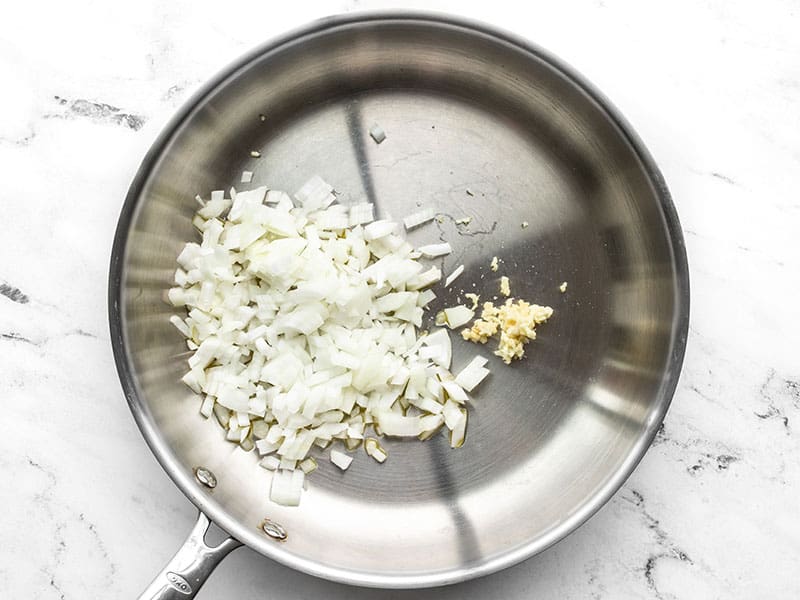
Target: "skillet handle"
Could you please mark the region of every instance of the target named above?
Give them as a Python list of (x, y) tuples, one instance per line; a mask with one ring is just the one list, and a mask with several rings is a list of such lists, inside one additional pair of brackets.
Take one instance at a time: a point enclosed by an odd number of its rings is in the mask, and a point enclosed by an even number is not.
[(143, 593), (139, 596), (139, 600), (188, 600), (194, 598), (201, 587), (221, 560), (233, 550), (241, 546), (241, 542), (229, 537), (214, 548), (205, 543), (205, 537), (211, 521), (201, 512), (195, 525), (183, 545)]

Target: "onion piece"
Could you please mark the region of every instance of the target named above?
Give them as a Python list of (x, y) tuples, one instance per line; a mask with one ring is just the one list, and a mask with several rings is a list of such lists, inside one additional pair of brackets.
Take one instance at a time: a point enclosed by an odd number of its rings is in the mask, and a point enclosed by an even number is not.
[(491, 372), (482, 366), (487, 363), (487, 359), (477, 356), (455, 377), (455, 382), (469, 393)]
[(424, 209), (411, 214), (403, 218), (403, 222), (406, 229), (409, 230), (431, 221), (435, 218), (436, 214), (433, 209), (427, 208), (429, 209)]
[(377, 144), (382, 143), (386, 139), (386, 135), (384, 130), (377, 124), (373, 124), (369, 131), (370, 135)]
[(312, 457), (308, 457), (300, 462), (298, 466), (306, 475), (316, 470), (318, 467), (317, 461)]
[(397, 225), (393, 222), (385, 220), (379, 220), (371, 223), (364, 227), (364, 239), (370, 241), (380, 239), (394, 233), (396, 231)]
[(280, 444), (276, 442), (270, 442), (265, 439), (260, 439), (255, 442), (255, 446), (261, 456), (270, 454), (276, 451), (280, 446)]
[(436, 349), (436, 354), (429, 356), (433, 361), (444, 368), (449, 370), (452, 356), (452, 344), (448, 332), (442, 328), (420, 339), (427, 348)]
[(330, 458), (331, 462), (344, 471), (349, 467), (352, 462), (353, 457), (335, 449), (330, 451)]
[(474, 316), (474, 311), (468, 308), (469, 307), (459, 305), (454, 307), (446, 308), (443, 311), (446, 324), (452, 329), (454, 329), (462, 326), (469, 322)]
[(424, 307), (436, 298), (436, 294), (430, 289), (427, 289), (420, 292), (418, 296), (417, 302), (417, 306)]
[(419, 290), (439, 281), (442, 275), (441, 270), (434, 266), (408, 281), (406, 285), (407, 289), (412, 291)]
[(468, 396), (462, 387), (455, 381), (442, 381), (441, 385), (448, 397), (455, 402), (462, 404), (468, 401)]
[(383, 434), (388, 436), (407, 437), (417, 437), (422, 431), (419, 417), (408, 417), (386, 410), (375, 414), (376, 421), (380, 427)]
[(352, 227), (372, 222), (374, 219), (373, 212), (375, 206), (371, 203), (360, 203), (362, 204), (357, 204), (350, 207), (349, 216), (349, 226)]
[(304, 480), (305, 475), (302, 470), (297, 470), (291, 471), (283, 469), (278, 469), (273, 475), (270, 491), (270, 499), (277, 504), (284, 506), (299, 506)]
[(200, 410), (200, 414), (204, 416), (205, 418), (209, 418), (213, 413), (214, 403), (215, 405), (215, 400), (213, 396), (206, 395), (203, 400)]
[(422, 433), (418, 437), (421, 441), (425, 441), (437, 433), (444, 425), (444, 419), (443, 415), (440, 414), (436, 415), (427, 415), (421, 418), (424, 429)]
[(450, 275), (448, 275), (445, 281), (445, 287), (449, 287), (464, 271), (464, 264), (457, 266)]
[(383, 463), (388, 456), (385, 450), (382, 448), (377, 439), (373, 438), (365, 438), (364, 445), (366, 453), (379, 463)]
[(419, 247), (418, 250), (425, 258), (435, 258), (449, 254), (452, 252), (452, 248), (450, 244), (445, 242), (446, 243), (435, 244), (431, 244)]
[(190, 338), (191, 334), (189, 327), (185, 324), (184, 320), (176, 315), (172, 315), (169, 320), (185, 337)]
[(280, 459), (276, 456), (269, 455), (263, 458), (259, 463), (260, 466), (266, 469), (271, 471), (275, 471), (279, 468), (280, 464)]
[(335, 199), (333, 193), (333, 187), (316, 174), (305, 182), (295, 194), (295, 198), (302, 204), (304, 209), (308, 211), (318, 210), (329, 206)]
[(460, 410), (461, 416), (455, 425), (451, 430), (450, 435), (450, 444), (451, 448), (458, 448), (462, 446), (465, 440), (468, 420), (468, 414), (465, 408)]
[[(442, 405), (435, 400), (429, 397), (419, 397), (409, 400), (410, 404), (428, 413), (428, 416), (440, 414), (442, 410)], [(421, 424), (422, 430), (425, 431), (425, 426)], [(425, 417), (420, 418), (424, 419)]]

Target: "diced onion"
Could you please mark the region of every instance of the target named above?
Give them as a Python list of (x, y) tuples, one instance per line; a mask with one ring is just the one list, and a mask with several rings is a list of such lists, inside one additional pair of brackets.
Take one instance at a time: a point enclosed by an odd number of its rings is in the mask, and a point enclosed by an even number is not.
[(397, 228), (396, 224), (390, 221), (384, 220), (379, 220), (371, 223), (364, 228), (364, 240), (371, 241), (383, 238), (395, 232)]
[(390, 436), (407, 437), (414, 437), (419, 435), (422, 431), (419, 417), (408, 417), (388, 410), (384, 410), (375, 415), (378, 423), (384, 435)]
[(446, 308), (443, 310), (445, 322), (451, 329), (453, 329), (460, 327), (469, 322), (474, 316), (474, 311), (467, 307), (459, 305), (454, 307)]
[(442, 273), (437, 267), (433, 266), (429, 269), (421, 273), (407, 282), (407, 289), (416, 291), (439, 281), (441, 278)]
[(418, 249), (422, 256), (429, 258), (435, 258), (450, 254), (452, 251), (450, 244), (445, 242), (446, 243), (432, 244), (424, 246), (420, 246)]
[(485, 358), (477, 356), (455, 377), (455, 382), (469, 393), (489, 374), (489, 370), (484, 367), (487, 362)]
[(433, 209), (422, 209), (403, 218), (403, 222), (406, 229), (409, 230), (431, 221), (435, 218), (436, 214)]
[(364, 443), (366, 453), (379, 463), (383, 463), (389, 455), (386, 452), (375, 438), (367, 438)]
[(377, 124), (373, 124), (369, 131), (370, 135), (378, 145), (386, 139), (386, 135), (383, 129)]
[(465, 409), (461, 409), (460, 416), (451, 431), (450, 436), (450, 446), (453, 448), (458, 448), (462, 446), (464, 442), (466, 434), (466, 430), (468, 419), (468, 414)]
[(464, 264), (457, 266), (450, 275), (448, 275), (445, 281), (445, 287), (449, 287), (464, 271)]
[[(455, 378), (449, 371), (453, 349), (448, 331), (441, 329), (419, 336), (425, 307), (437, 296), (427, 288), (443, 277), (438, 267), (424, 268), (417, 258), (443, 256), (451, 251), (448, 243), (432, 244), (416, 252), (404, 238), (397, 222), (374, 219), (372, 203), (340, 206), (332, 186), (316, 175), (304, 183), (292, 199), (288, 194), (262, 186), (251, 190), (212, 191), (209, 202), (201, 202), (193, 222), (202, 239), (187, 244), (179, 255), (174, 287), (168, 293), (169, 302), (186, 308), (187, 315), (169, 318), (192, 351), (183, 382), (203, 398), (199, 410), (206, 417), (214, 416), (228, 439), (247, 451), (256, 448), (263, 468), (274, 471), (269, 496), (276, 504), (298, 506), (307, 474), (317, 469), (317, 460), (308, 454), (335, 444), (353, 451), (362, 443), (368, 455), (380, 464), (389, 454), (368, 431), (370, 427), (379, 435), (427, 439), (445, 425), (451, 432), (451, 445), (460, 445), (464, 440), (467, 394), (489, 371), (474, 361)], [(472, 310), (458, 306), (444, 310), (448, 323), (455, 327), (472, 319)], [(408, 230), (434, 219), (434, 211), (426, 209), (405, 217), (404, 224)], [(329, 459), (343, 471), (349, 467), (353, 457), (333, 447)], [(447, 284), (463, 270), (462, 265), (449, 276)]]
[(271, 471), (275, 471), (279, 468), (280, 464), (280, 459), (276, 456), (265, 456), (259, 463), (262, 467), (266, 469)]
[(374, 208), (373, 204), (369, 203), (360, 203), (362, 204), (357, 204), (350, 207), (349, 218), (349, 226), (353, 227), (353, 226), (370, 223), (374, 220), (373, 212)]
[(442, 381), (441, 384), (448, 397), (454, 401), (462, 404), (468, 401), (468, 396), (462, 387), (455, 381)]
[(278, 504), (285, 506), (299, 506), (305, 474), (302, 470), (286, 470), (281, 468), (274, 472), (270, 492), (270, 499)]
[(346, 470), (350, 465), (352, 463), (353, 457), (335, 449), (330, 451), (330, 461), (342, 470)]

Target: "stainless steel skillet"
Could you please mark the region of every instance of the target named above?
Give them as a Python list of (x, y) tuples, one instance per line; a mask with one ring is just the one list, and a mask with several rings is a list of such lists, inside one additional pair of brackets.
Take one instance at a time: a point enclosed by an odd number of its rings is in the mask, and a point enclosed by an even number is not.
[[(202, 513), (195, 532), (142, 598), (192, 598), (214, 565), (240, 542), (268, 557), (313, 575), (357, 585), (400, 588), (442, 585), (488, 574), (534, 555), (573, 531), (614, 494), (642, 458), (665, 414), (678, 379), (688, 328), (689, 289), (685, 251), (677, 216), (660, 173), (640, 141), (610, 103), (572, 69), (528, 42), (481, 24), (446, 16), (409, 13), (377, 13), (325, 19), (258, 48), (218, 75), (181, 109), (147, 154), (124, 203), (113, 248), (109, 284), (109, 316), (116, 363), (129, 406), (147, 442), (167, 473)], [(447, 238), (455, 250), (442, 264), (446, 273), (462, 263), (467, 268), (451, 292), (436, 289), (441, 305), (454, 301), (462, 289), (493, 297), (501, 274), (510, 276), (513, 294), (556, 308), (524, 360), (507, 368), (497, 360), (473, 405), (466, 445), (453, 451), (438, 437), (423, 443), (387, 442), (390, 459), (380, 466), (361, 452), (345, 474), (323, 460), (298, 508), (277, 507), (268, 500), (269, 474), (256, 466), (256, 457), (226, 442), (217, 425), (197, 415), (198, 401), (180, 381), (186, 358), (184, 342), (167, 320), (173, 310), (163, 302), (181, 246), (193, 237), (194, 194), (237, 184), (242, 169), (254, 171), (254, 182), (290, 191), (317, 173), (341, 191), (340, 202), (372, 201), (382, 216), (403, 217), (422, 203), (446, 215), (444, 220), (413, 232), (413, 243)], [(233, 538), (212, 549), (202, 540), (210, 518)], [(454, 365), (464, 364), (477, 350), (473, 345), (455, 344)], [(388, 137), (378, 146), (367, 133), (376, 122)], [(213, 489), (197, 479), (198, 466), (215, 474)], [(498, 273), (487, 268), (493, 255), (501, 259)]]

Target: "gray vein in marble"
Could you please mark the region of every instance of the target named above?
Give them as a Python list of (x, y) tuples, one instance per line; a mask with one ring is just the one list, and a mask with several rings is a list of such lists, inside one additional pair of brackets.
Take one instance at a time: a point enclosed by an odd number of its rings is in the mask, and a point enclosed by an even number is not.
[[(42, 565), (40, 569), (52, 588), (58, 593), (61, 600), (65, 600), (65, 594), (56, 580), (55, 570), (62, 564), (63, 554), (66, 550), (66, 543), (63, 537), (63, 531), (66, 525), (59, 522), (56, 523), (53, 537), (56, 543), (53, 555), (52, 565)], [(35, 494), (34, 501), (43, 508), (51, 522), (55, 522), (55, 517), (51, 505), (53, 498), (53, 492), (57, 484), (57, 479), (54, 473), (37, 462), (33, 460), (30, 456), (26, 456), (27, 464), (44, 475), (47, 481), (42, 491)]]
[(34, 339), (26, 337), (15, 331), (0, 333), (0, 340), (15, 342), (20, 342), (40, 347), (45, 345), (54, 339), (73, 336), (84, 337), (97, 340), (100, 336), (80, 329), (73, 329), (57, 335), (46, 336), (39, 339)]
[(717, 172), (711, 172), (710, 174), (711, 176), (731, 185), (735, 186), (739, 185), (735, 180), (727, 176)]
[[(706, 440), (699, 438), (691, 438), (685, 441), (680, 441), (667, 434), (666, 425), (662, 423), (653, 442), (652, 447), (663, 446), (670, 446), (680, 450), (680, 455), (676, 460), (682, 464), (691, 463), (686, 469), (689, 475), (696, 476), (709, 469), (716, 472), (726, 471), (735, 463), (742, 461), (741, 453), (720, 443), (713, 444)], [(695, 459), (691, 458), (690, 454), (696, 454)]]
[(17, 341), (33, 345), (38, 346), (39, 344), (15, 332), (9, 332), (7, 333), (0, 333), (0, 339), (13, 341)]
[(785, 261), (773, 257), (765, 253), (746, 246), (729, 242), (729, 241), (702, 234), (692, 229), (684, 228), (684, 234), (689, 237), (694, 237), (709, 243), (727, 244), (729, 248), (748, 253), (752, 256), (757, 256), (780, 267), (785, 267)]
[(177, 96), (181, 95), (187, 86), (176, 84), (171, 86), (167, 90), (161, 97), (162, 100), (170, 100)]
[(117, 566), (111, 559), (106, 547), (97, 530), (96, 525), (87, 519), (84, 513), (80, 513), (78, 517), (81, 523), (84, 523), (94, 540), (103, 557), (108, 563), (111, 578), (117, 573)]
[(602, 600), (606, 591), (606, 587), (599, 581), (599, 574), (603, 566), (602, 560), (597, 559), (590, 562), (585, 569), (585, 573), (587, 576), (587, 584), (590, 589), (590, 593), (589, 598), (592, 600)]
[(775, 369), (770, 369), (767, 378), (760, 388), (759, 393), (761, 400), (766, 403), (766, 408), (760, 411), (754, 411), (755, 416), (762, 420), (777, 419), (782, 422), (787, 435), (791, 435), (790, 420), (786, 413), (788, 409), (793, 408), (800, 411), (800, 382), (784, 377), (779, 378)]
[(722, 408), (724, 407), (724, 403), (718, 399), (704, 392), (695, 384), (687, 384), (686, 386), (688, 390), (695, 394), (708, 403), (716, 405)]
[[(75, 514), (69, 507), (65, 507), (56, 500), (56, 488), (59, 483), (55, 473), (30, 457), (26, 455), (27, 464), (47, 478), (42, 490), (34, 494), (33, 501), (45, 512), (47, 521), (53, 524), (52, 538), (53, 542), (51, 557), (47, 564), (41, 566), (40, 571), (48, 582), (49, 586), (58, 594), (61, 600), (66, 599), (66, 594), (57, 576), (57, 571), (63, 564), (65, 555), (69, 550), (66, 539), (66, 533), (70, 522), (62, 513), (65, 508), (70, 514), (65, 516), (74, 518)], [(110, 585), (117, 573), (118, 568), (116, 564), (111, 558), (105, 544), (101, 538), (95, 524), (87, 519), (86, 514), (82, 512), (77, 514), (77, 520), (88, 532), (94, 543), (108, 567), (107, 579)]]
[(101, 123), (112, 123), (138, 131), (145, 125), (146, 118), (142, 115), (131, 112), (123, 112), (121, 108), (109, 104), (82, 99), (68, 100), (59, 96), (53, 96), (60, 105), (66, 107), (66, 113), (45, 115), (46, 117), (55, 118), (82, 117)]
[(4, 296), (10, 300), (21, 304), (25, 304), (29, 302), (29, 297), (19, 289), (6, 283), (0, 283), (0, 295)]
[(712, 469), (719, 471), (724, 471), (728, 469), (731, 464), (740, 461), (742, 457), (731, 454), (721, 454), (715, 455), (712, 453), (704, 453), (694, 464), (687, 468), (687, 472), (693, 476), (704, 470), (710, 465)]
[(8, 138), (0, 136), (0, 143), (4, 143), (9, 144), (13, 146), (22, 147), (28, 146), (32, 140), (36, 137), (36, 132), (31, 126), (30, 133), (22, 137), (18, 138)]
[(653, 447), (667, 443), (670, 439), (666, 429), (666, 423), (662, 422), (657, 431), (653, 441), (650, 446)]
[(744, 188), (746, 187), (734, 178), (719, 171), (710, 171), (698, 169), (690, 166), (688, 169), (693, 174), (706, 178), (711, 178), (734, 187)]
[(644, 497), (641, 492), (631, 489), (632, 498), (621, 496), (626, 500), (634, 505), (641, 515), (648, 530), (652, 532), (657, 547), (656, 551), (649, 554), (642, 569), (648, 587), (658, 599), (664, 598), (658, 587), (656, 579), (656, 572), (659, 562), (665, 559), (674, 559), (693, 566), (694, 561), (674, 542), (663, 528), (660, 523), (647, 508)]

